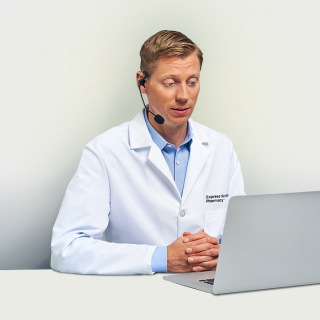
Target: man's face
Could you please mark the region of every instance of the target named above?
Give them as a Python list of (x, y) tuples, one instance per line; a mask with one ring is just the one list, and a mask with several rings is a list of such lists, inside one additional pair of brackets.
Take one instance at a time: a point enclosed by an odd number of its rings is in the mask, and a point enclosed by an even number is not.
[(194, 109), (200, 89), (200, 83), (199, 79), (200, 75), (200, 62), (195, 52), (186, 57), (162, 57), (157, 61), (155, 70), (147, 81), (146, 90), (148, 98), (150, 110), (155, 114), (159, 114), (164, 117), (166, 126), (173, 127), (179, 126), (185, 124), (190, 117)]

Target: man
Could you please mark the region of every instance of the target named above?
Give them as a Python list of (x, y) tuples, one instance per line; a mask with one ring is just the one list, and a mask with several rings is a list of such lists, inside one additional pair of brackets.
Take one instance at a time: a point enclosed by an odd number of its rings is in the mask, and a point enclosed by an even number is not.
[[(228, 201), (231, 196), (244, 194), (243, 180), (239, 162), (229, 139), (225, 136), (195, 122), (190, 119), (196, 103), (200, 88), (200, 71), (203, 59), (201, 50), (185, 35), (174, 31), (160, 31), (145, 42), (141, 49), (141, 70), (136, 75), (137, 84), (142, 93), (146, 94), (149, 102), (148, 109), (142, 110), (132, 121), (111, 129), (97, 137), (86, 145), (78, 168), (66, 191), (60, 211), (53, 229), (51, 267), (62, 272), (90, 274), (151, 274), (155, 272), (183, 272), (215, 270), (219, 253), (219, 240), (222, 236)], [(157, 123), (151, 113), (163, 116), (164, 124)], [(106, 241), (100, 241), (106, 230)]]

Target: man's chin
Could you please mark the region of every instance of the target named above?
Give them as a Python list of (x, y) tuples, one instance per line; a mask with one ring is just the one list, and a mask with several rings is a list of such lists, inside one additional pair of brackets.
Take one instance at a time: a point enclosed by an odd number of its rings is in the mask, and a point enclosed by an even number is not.
[(168, 122), (172, 123), (174, 125), (180, 126), (186, 124), (190, 117), (191, 116), (184, 116), (182, 117), (169, 117)]

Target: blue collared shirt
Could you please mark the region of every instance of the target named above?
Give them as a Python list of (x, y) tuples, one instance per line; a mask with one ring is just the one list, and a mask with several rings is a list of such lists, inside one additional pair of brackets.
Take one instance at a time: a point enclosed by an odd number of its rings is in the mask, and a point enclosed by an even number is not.
[[(181, 145), (176, 149), (174, 145), (166, 141), (153, 127), (150, 123), (148, 119), (146, 110), (145, 109), (144, 114), (147, 127), (153, 141), (158, 147), (161, 151), (167, 163), (174, 180), (179, 191), (181, 197), (182, 197), (186, 173), (189, 159), (190, 151), (190, 146), (192, 142), (193, 135), (191, 127), (188, 121), (187, 133), (185, 139)], [(153, 272), (167, 272), (167, 246), (157, 247), (152, 257), (151, 265)]]

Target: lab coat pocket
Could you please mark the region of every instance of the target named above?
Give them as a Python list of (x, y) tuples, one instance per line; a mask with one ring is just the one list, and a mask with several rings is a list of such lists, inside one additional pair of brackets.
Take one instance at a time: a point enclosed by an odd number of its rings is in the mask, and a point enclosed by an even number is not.
[(214, 237), (218, 237), (218, 236), (221, 232), (224, 225), (225, 218), (226, 214), (226, 209), (221, 209), (223, 210), (206, 211), (205, 214), (205, 232), (209, 235)]

